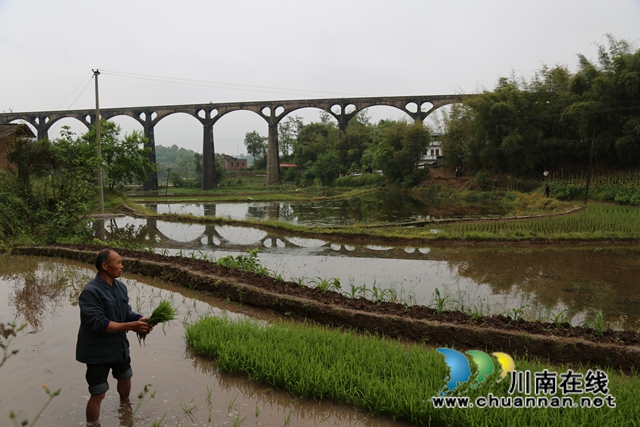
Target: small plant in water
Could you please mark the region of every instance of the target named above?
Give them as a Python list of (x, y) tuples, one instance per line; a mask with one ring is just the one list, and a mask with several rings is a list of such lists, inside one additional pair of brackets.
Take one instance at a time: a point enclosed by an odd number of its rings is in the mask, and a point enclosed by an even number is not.
[(0, 359), (0, 367), (2, 367), (7, 359), (18, 352), (18, 350), (14, 350), (9, 353), (9, 346), (13, 338), (15, 338), (17, 333), (23, 329), (29, 324), (25, 323), (18, 327), (13, 323), (7, 324), (6, 326), (2, 323), (0, 323), (0, 347), (2, 350), (2, 359)]
[(238, 412), (232, 422), (232, 426), (235, 427), (239, 427), (242, 423), (245, 420), (246, 416), (241, 418), (239, 412)]
[[(43, 384), (43, 388), (48, 396), (49, 396), (49, 400), (45, 404), (40, 410), (31, 423), (26, 420), (19, 424), (22, 426), (26, 426), (30, 427), (34, 425), (40, 417), (42, 413), (53, 399), (60, 394), (61, 389), (52, 392), (47, 386), (46, 384)], [(17, 414), (11, 411), (9, 417), (13, 422), (15, 426), (19, 426), (18, 425), (16, 421)]]
[(192, 397), (192, 398), (188, 404), (186, 403), (181, 399), (179, 399), (180, 401), (180, 405), (184, 414), (188, 415), (192, 420), (192, 421), (196, 418), (193, 416), (193, 412), (197, 406), (198, 405), (193, 403), (195, 397)]
[(236, 398), (237, 400), (237, 395), (229, 402), (228, 407), (228, 411), (226, 412), (230, 413), (233, 408), (235, 404)]
[(207, 390), (206, 401), (209, 407), (211, 407), (212, 403), (211, 404), (212, 389), (209, 388), (207, 384), (206, 388)]

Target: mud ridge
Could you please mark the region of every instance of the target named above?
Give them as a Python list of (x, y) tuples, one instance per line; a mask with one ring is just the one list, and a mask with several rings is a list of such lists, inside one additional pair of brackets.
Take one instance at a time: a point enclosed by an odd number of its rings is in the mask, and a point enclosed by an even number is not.
[[(362, 298), (354, 299), (333, 291), (322, 292), (318, 289), (255, 274), (233, 270), (207, 261), (120, 249), (116, 249), (123, 259), (125, 271), (159, 278), (188, 288), (243, 304), (277, 311), (288, 317), (296, 319), (308, 319), (324, 324), (360, 330), (432, 345), (452, 347), (458, 349), (477, 349), (490, 352), (501, 351), (516, 356), (534, 358), (556, 364), (590, 365), (631, 371), (640, 364), (640, 333), (633, 331), (607, 331), (601, 334), (586, 328), (527, 321), (515, 322), (507, 316), (496, 316), (473, 318), (462, 312), (438, 312), (434, 309), (419, 305), (411, 306), (391, 302), (379, 303)], [(93, 264), (96, 253), (103, 247), (86, 245), (57, 245), (45, 247), (29, 247), (15, 248), (11, 254), (55, 257), (76, 260)]]

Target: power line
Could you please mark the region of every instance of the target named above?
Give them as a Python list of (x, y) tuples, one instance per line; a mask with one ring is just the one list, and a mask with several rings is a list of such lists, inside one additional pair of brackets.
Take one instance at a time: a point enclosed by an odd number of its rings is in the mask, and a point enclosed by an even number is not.
[(80, 97), (81, 96), (83, 95), (90, 85), (91, 81), (93, 77), (87, 81), (85, 85), (81, 91), (71, 104), (67, 107), (67, 109), (71, 109), (71, 108)]
[(326, 95), (366, 96), (361, 94), (357, 94), (336, 92), (319, 91), (302, 89), (295, 89), (263, 86), (240, 84), (181, 78), (169, 77), (113, 71), (106, 70), (101, 73), (115, 76), (167, 83), (188, 85), (192, 86), (209, 87), (234, 90), (239, 90), (252, 92), (273, 93), (277, 94), (307, 96), (310, 93)]
[[(67, 108), (67, 109), (71, 109), (71, 108), (79, 98), (83, 95), (90, 85), (91, 82), (93, 78), (93, 74), (91, 72), (91, 77), (88, 79), (83, 88), (76, 97)], [(57, 121), (54, 125), (51, 131), (54, 132), (56, 131), (59, 125), (60, 121)], [(75, 88), (74, 91), (75, 93)], [(67, 99), (69, 98), (68, 96)]]
[[(87, 77), (91, 75), (91, 73), (87, 73), (82, 79), (80, 82), (73, 90), (60, 104), (56, 109), (57, 110), (59, 110), (64, 104), (75, 92), (85, 80)], [(67, 107), (68, 110), (71, 107)]]

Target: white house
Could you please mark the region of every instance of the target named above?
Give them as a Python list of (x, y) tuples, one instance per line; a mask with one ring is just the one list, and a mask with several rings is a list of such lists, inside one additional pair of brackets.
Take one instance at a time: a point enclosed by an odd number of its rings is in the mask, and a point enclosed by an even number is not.
[(439, 139), (440, 135), (432, 135), (433, 140), (431, 142), (428, 148), (427, 153), (421, 160), (418, 164), (419, 168), (424, 168), (425, 166), (434, 167), (438, 167), (444, 165), (444, 154), (442, 150), (442, 143)]

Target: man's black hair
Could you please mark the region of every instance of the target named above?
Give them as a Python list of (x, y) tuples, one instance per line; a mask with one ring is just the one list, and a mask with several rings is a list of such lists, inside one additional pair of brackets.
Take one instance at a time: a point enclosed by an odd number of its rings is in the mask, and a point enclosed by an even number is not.
[(105, 248), (98, 252), (95, 262), (95, 266), (99, 273), (101, 270), (102, 264), (104, 263), (108, 263), (109, 261), (112, 250), (108, 248)]

